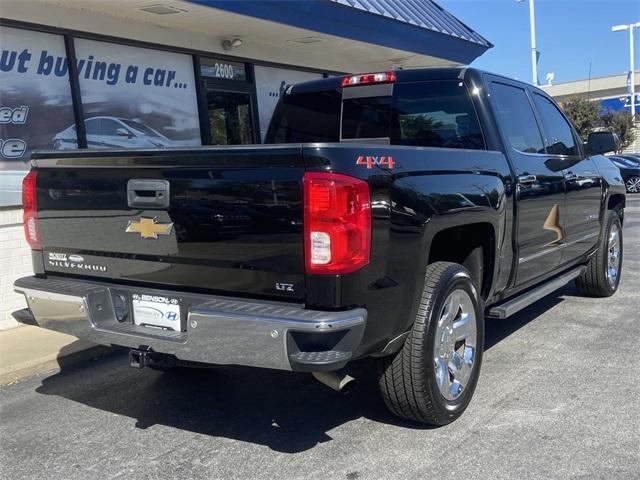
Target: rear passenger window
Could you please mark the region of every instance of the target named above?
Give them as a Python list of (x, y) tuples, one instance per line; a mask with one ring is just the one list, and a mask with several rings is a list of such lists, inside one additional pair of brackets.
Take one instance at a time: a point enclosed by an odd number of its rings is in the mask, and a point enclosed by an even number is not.
[(485, 149), (485, 144), (476, 113), (468, 91), (464, 83), (457, 81), (435, 81), (394, 85), (394, 111), (392, 136), (392, 144), (449, 148), (476, 149)]
[(502, 130), (506, 136), (508, 141), (513, 148), (519, 151), (527, 153), (545, 153), (541, 135), (537, 124), (533, 110), (525, 91), (520, 88), (500, 83), (493, 83), (494, 97), (494, 101), (497, 108)]
[(99, 120), (97, 119), (91, 119), (85, 121), (85, 126), (86, 134), (89, 135), (100, 135)]
[(555, 155), (576, 155), (578, 154), (571, 126), (566, 120), (555, 105), (548, 99), (541, 95), (534, 93), (533, 97), (536, 107), (541, 118), (545, 135), (545, 145), (548, 153)]
[(101, 133), (102, 135), (117, 136), (118, 134), (118, 129), (123, 127), (115, 121), (110, 119), (103, 119), (100, 121)]

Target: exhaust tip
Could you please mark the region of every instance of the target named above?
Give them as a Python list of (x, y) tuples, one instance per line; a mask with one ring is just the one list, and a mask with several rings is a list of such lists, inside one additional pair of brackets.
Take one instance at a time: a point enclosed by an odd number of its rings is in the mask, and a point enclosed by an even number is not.
[(339, 392), (344, 395), (345, 395), (349, 393), (353, 390), (354, 390), (358, 383), (356, 379), (348, 375), (347, 374), (345, 380), (343, 380), (343, 384)]
[(357, 380), (346, 373), (335, 371), (328, 372), (311, 372), (315, 379), (337, 392), (345, 395), (351, 392), (357, 384)]

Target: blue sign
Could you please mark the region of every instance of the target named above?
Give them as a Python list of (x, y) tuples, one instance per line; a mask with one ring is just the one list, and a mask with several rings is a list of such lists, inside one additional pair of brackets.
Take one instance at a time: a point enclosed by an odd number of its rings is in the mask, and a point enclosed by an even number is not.
[[(600, 105), (604, 111), (618, 111), (628, 109), (630, 109), (631, 103), (631, 96), (629, 95), (627, 96), (612, 98), (604, 99), (600, 101)], [(636, 94), (635, 98), (636, 110), (640, 109), (640, 94)]]

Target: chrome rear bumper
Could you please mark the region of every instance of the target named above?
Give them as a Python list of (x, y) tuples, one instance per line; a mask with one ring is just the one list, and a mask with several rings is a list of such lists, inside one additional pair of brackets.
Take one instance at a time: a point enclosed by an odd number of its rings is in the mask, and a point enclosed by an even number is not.
[[(69, 334), (98, 344), (122, 346), (172, 355), (181, 360), (215, 364), (230, 364), (300, 371), (321, 371), (341, 368), (350, 360), (361, 341), (365, 328), (367, 312), (361, 308), (337, 312), (327, 312), (304, 309), (300, 305), (263, 301), (245, 301), (234, 298), (123, 286), (90, 281), (49, 278), (26, 277), (15, 281), (14, 290), (25, 295), (29, 308), (15, 312), (14, 316), (18, 321)], [(130, 321), (119, 322), (116, 318), (113, 302), (114, 295), (118, 294), (130, 298), (131, 293), (143, 293), (179, 298), (186, 318), (183, 331), (160, 330), (135, 325)]]

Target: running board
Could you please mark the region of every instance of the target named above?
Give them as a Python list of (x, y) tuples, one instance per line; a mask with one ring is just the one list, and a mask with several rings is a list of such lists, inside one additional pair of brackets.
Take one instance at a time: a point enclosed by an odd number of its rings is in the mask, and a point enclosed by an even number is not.
[(494, 307), (490, 309), (488, 316), (492, 318), (504, 319), (516, 313), (565, 285), (572, 280), (579, 276), (587, 268), (584, 266), (580, 266), (546, 282), (541, 285), (518, 296), (500, 305)]

